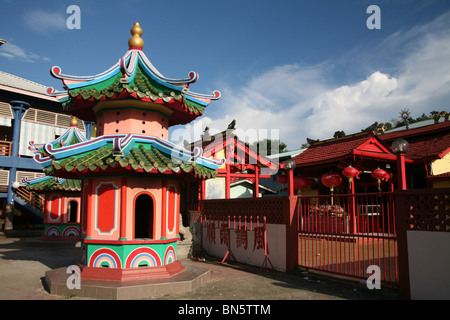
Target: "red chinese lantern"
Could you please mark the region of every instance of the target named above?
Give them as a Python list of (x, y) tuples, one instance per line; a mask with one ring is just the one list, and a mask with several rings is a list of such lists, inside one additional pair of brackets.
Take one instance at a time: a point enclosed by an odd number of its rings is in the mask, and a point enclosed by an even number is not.
[(277, 182), (281, 183), (282, 184), (286, 184), (287, 182), (287, 176), (285, 175), (279, 175), (277, 178)]
[(329, 188), (330, 188), (331, 193), (333, 193), (335, 187), (339, 186), (342, 182), (342, 178), (339, 174), (331, 172), (330, 172), (322, 175), (321, 180), (322, 184)]
[(380, 185), (382, 180), (387, 181), (390, 177), (386, 171), (382, 169), (379, 168), (372, 171), (371, 176), (375, 179), (377, 179), (378, 189), (380, 192), (381, 190), (381, 189)]
[(294, 178), (294, 188), (297, 189), (302, 189), (306, 188), (312, 184), (313, 182), (313, 181), (309, 179), (304, 177), (297, 176), (295, 177)]
[(362, 172), (351, 166), (347, 166), (349, 167), (344, 168), (342, 172), (342, 173), (348, 180), (351, 188), (351, 184), (353, 180), (353, 178), (355, 178), (359, 179), (359, 174)]

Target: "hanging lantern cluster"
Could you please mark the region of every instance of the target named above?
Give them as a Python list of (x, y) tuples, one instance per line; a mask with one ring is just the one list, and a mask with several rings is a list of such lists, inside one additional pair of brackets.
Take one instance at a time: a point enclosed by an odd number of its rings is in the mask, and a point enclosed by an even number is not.
[[(332, 195), (335, 188), (341, 185), (342, 181), (342, 177), (339, 173), (329, 172), (321, 175), (321, 183), (325, 186), (329, 188)], [(371, 177), (377, 180), (378, 190), (381, 191), (381, 181), (387, 181), (390, 179), (390, 175), (383, 169), (377, 168), (371, 172)], [(349, 166), (343, 169), (342, 174), (349, 181), (350, 188), (354, 178), (359, 179), (359, 175), (363, 172), (351, 166)], [(308, 187), (314, 183), (314, 181), (310, 179), (304, 177), (296, 176), (293, 181), (295, 189), (303, 189)], [(288, 183), (287, 175), (281, 175), (277, 177), (277, 181), (282, 184)]]
[[(335, 188), (341, 184), (343, 178), (339, 174), (330, 172), (322, 175), (321, 180), (322, 184), (329, 188), (332, 194)], [(387, 181), (390, 179), (390, 175), (383, 169), (377, 168), (371, 172), (371, 177), (377, 180), (378, 190), (381, 191), (381, 181)], [(359, 179), (359, 174), (363, 173), (355, 168), (350, 165), (342, 170), (342, 175), (347, 178), (349, 183), (349, 187), (351, 188), (354, 178)]]

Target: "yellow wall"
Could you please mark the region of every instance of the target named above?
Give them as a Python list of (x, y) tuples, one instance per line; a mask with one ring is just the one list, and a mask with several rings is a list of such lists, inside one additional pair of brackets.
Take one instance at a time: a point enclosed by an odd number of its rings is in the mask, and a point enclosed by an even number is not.
[(443, 173), (450, 172), (450, 152), (449, 152), (441, 159), (436, 160), (433, 162), (432, 163), (432, 169), (433, 175), (438, 175)]
[[(221, 150), (216, 150), (216, 154), (215, 152), (214, 157), (209, 157), (212, 158), (215, 160), (219, 160), (223, 158), (225, 158), (225, 150), (223, 149), (219, 149)], [(217, 169), (225, 169), (226, 167), (225, 163), (224, 165), (221, 166)]]

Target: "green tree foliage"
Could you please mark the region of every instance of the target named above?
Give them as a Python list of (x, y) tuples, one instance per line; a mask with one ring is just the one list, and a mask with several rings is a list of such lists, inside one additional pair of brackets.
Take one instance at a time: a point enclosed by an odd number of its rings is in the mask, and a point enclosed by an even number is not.
[(276, 140), (264, 139), (262, 140), (253, 142), (250, 146), (260, 154), (263, 155), (269, 155), (278, 153), (287, 152), (287, 145), (279, 140)]

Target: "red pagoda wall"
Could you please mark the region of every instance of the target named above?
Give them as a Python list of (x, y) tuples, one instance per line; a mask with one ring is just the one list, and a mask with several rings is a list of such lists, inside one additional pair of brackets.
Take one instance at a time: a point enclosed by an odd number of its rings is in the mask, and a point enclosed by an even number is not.
[[(180, 181), (159, 178), (151, 179), (131, 176), (129, 177), (107, 177), (86, 179), (83, 183), (83, 191), (82, 196), (87, 200), (83, 202), (81, 232), (84, 237), (100, 240), (135, 240), (135, 225), (136, 201), (140, 195), (148, 195), (151, 199), (152, 208), (148, 208), (152, 215), (150, 223), (152, 227), (147, 238), (154, 240), (176, 238), (179, 234), (180, 192)], [(92, 212), (88, 216), (86, 212)]]

